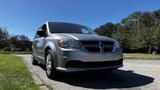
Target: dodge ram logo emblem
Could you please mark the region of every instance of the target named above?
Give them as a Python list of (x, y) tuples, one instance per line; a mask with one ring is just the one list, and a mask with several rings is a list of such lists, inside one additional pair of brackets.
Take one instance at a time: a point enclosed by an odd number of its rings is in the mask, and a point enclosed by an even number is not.
[(104, 47), (103, 43), (99, 42), (100, 52), (103, 52), (103, 47)]

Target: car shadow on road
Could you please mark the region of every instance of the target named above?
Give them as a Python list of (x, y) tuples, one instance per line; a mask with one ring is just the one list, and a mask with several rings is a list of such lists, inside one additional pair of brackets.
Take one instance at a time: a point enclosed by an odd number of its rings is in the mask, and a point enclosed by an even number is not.
[[(151, 77), (136, 73), (134, 71), (130, 70), (126, 71), (127, 70), (116, 70), (112, 72), (102, 71), (85, 72), (69, 73), (62, 73), (57, 77), (53, 78), (54, 81), (62, 82), (70, 85), (75, 86), (86, 88), (95, 89), (104, 89), (121, 88), (128, 88), (142, 86), (152, 83), (155, 80), (153, 79), (155, 78)], [(42, 65), (38, 65), (44, 70), (45, 70), (45, 67)]]
[(80, 73), (72, 73), (63, 75), (61, 74), (60, 76), (53, 79), (54, 80), (61, 82), (63, 82), (73, 86), (77, 86), (86, 88), (97, 89), (103, 89), (120, 88), (125, 88), (136, 87), (145, 85), (149, 84), (153, 82), (154, 78), (147, 76), (135, 73), (132, 71), (117, 70), (111, 73), (109, 73), (105, 71), (98, 72)]

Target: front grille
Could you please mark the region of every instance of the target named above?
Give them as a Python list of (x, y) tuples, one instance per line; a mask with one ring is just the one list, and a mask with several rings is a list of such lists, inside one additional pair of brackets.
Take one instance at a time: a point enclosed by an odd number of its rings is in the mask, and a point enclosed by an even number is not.
[(114, 42), (112, 41), (81, 41), (81, 43), (88, 52), (112, 52), (114, 46)]
[(75, 68), (90, 68), (103, 67), (115, 66), (119, 65), (123, 65), (123, 59), (121, 59), (117, 61), (110, 61), (96, 62), (87, 62), (75, 61), (77, 60), (73, 61), (74, 60), (67, 62), (66, 67)]

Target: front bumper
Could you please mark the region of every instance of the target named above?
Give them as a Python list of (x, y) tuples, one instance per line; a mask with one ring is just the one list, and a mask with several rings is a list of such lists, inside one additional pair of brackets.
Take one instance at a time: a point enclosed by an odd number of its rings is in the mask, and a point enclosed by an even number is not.
[(63, 72), (76, 72), (85, 71), (98, 70), (103, 70), (112, 69), (116, 69), (122, 67), (124, 65), (116, 65), (118, 66), (113, 66), (105, 67), (91, 68), (69, 68), (57, 67), (56, 70)]
[[(59, 63), (58, 61), (58, 66), (55, 68), (59, 71), (70, 72), (83, 71), (90, 70), (94, 70), (109, 69), (113, 69), (118, 68), (123, 66), (123, 57), (122, 53), (113, 52), (109, 53), (92, 53), (86, 52), (76, 49), (61, 49), (61, 53), (58, 55)], [(68, 64), (68, 63), (70, 62), (74, 62), (76, 63)], [(110, 62), (115, 62), (113, 63)]]

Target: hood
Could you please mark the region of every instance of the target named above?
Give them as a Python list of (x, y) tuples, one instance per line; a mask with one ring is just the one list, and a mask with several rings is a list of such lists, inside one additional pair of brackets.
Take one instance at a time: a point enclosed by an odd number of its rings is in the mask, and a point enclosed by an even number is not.
[(79, 34), (65, 33), (54, 33), (54, 35), (61, 39), (70, 39), (83, 40), (85, 41), (86, 40), (101, 41), (115, 41), (115, 40), (105, 36), (101, 36), (94, 34)]

